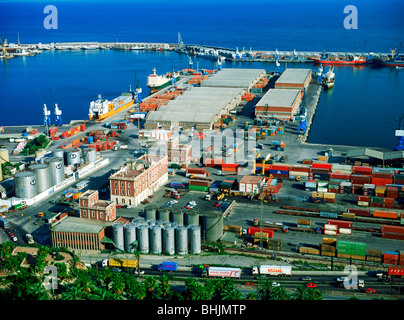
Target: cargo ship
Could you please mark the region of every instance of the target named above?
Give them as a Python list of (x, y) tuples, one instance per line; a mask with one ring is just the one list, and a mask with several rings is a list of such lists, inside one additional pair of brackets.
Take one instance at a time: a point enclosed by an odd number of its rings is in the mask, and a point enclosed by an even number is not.
[(324, 53), (323, 53), (320, 58), (316, 58), (310, 57), (309, 59), (313, 61), (313, 62), (317, 64), (330, 65), (361, 65), (365, 63), (366, 62), (366, 58), (359, 57), (352, 55), (348, 55), (350, 56), (346, 59), (342, 59), (340, 58), (332, 59), (328, 54)]
[(383, 59), (380, 57), (372, 57), (372, 61), (373, 65), (378, 66), (385, 66), (396, 67), (400, 68), (404, 67), (404, 55), (400, 55), (400, 51), (402, 47), (402, 43), (400, 43), (399, 48), (391, 49), (390, 48), (391, 54), (392, 55), (389, 55), (387, 59)]
[(134, 98), (133, 94), (127, 93), (123, 93), (123, 94), (114, 99), (110, 101), (105, 99), (104, 100), (100, 94), (97, 100), (90, 102), (89, 115), (89, 120), (103, 120), (121, 111), (130, 106), (134, 104)]
[(156, 74), (156, 68), (153, 69), (153, 74), (150, 74), (147, 79), (147, 87), (149, 87), (151, 94), (156, 92), (170, 85), (172, 81), (173, 77), (175, 77), (175, 80), (178, 81), (179, 77), (178, 73), (172, 72), (174, 73), (168, 73), (162, 76)]

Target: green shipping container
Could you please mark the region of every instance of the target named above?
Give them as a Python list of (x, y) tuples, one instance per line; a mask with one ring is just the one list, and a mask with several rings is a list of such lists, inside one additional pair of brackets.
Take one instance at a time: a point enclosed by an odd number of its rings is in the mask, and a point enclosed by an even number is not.
[(337, 244), (337, 252), (340, 253), (354, 255), (365, 256), (367, 252), (367, 248), (366, 243), (357, 242), (345, 241), (338, 241)]
[(382, 197), (378, 197), (370, 196), (370, 203), (377, 203), (381, 204), (383, 203), (383, 199)]
[(200, 191), (209, 191), (209, 187), (207, 186), (203, 186), (189, 185), (189, 190)]

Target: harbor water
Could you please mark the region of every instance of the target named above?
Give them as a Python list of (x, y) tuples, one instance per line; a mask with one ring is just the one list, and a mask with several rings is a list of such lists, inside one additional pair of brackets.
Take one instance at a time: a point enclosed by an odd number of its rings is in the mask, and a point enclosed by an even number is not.
[[(57, 30), (46, 30), (43, 25), (45, 2), (5, 2), (0, 4), (0, 22), (1, 38), (16, 43), (18, 32), (21, 43), (36, 43), (93, 41), (104, 42), (163, 42), (176, 43), (179, 31), (185, 43), (211, 45), (232, 48), (260, 50), (319, 51), (323, 50), (352, 52), (359, 51), (388, 52), (400, 43), (404, 28), (404, 22), (399, 16), (404, 3), (392, 0), (379, 4), (375, 1), (357, 1), (360, 17), (358, 30), (345, 30), (342, 26), (344, 17), (343, 8), (336, 0), (323, 6), (318, 0), (309, 5), (290, 0), (282, 4), (274, 1), (261, 1), (245, 10), (243, 3), (225, 1), (218, 3), (208, 1), (202, 6), (199, 1), (187, 2), (170, 1), (157, 3), (124, 1), (113, 5), (109, 2), (103, 2), (95, 6), (94, 2), (56, 2), (59, 17)], [(77, 119), (88, 119), (89, 102), (100, 94), (105, 98), (111, 99), (135, 86), (135, 71), (145, 97), (149, 92), (146, 83), (147, 76), (156, 68), (158, 74), (188, 68), (188, 57), (174, 52), (159, 52), (100, 50), (56, 51), (46, 51), (34, 57), (21, 57), (0, 61), (0, 95), (1, 125), (30, 125), (43, 123), (42, 107), (44, 102), (52, 112), (54, 102), (62, 109), (64, 123)], [(340, 66), (335, 68), (336, 80), (335, 87), (322, 93), (310, 131), (307, 142), (379, 147), (391, 149), (398, 143), (394, 133), (400, 117), (404, 115), (402, 93), (404, 89), (404, 69)], [(226, 62), (223, 67), (276, 69), (273, 63)], [(215, 69), (216, 61), (200, 58), (193, 58), (193, 68)], [(288, 64), (287, 68), (311, 68), (316, 71), (318, 67), (310, 63)], [(281, 71), (285, 69), (286, 64), (281, 64)]]

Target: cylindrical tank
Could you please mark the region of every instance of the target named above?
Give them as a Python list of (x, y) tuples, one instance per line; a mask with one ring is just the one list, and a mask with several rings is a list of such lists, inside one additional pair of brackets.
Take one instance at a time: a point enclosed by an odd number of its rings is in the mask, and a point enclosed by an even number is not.
[(158, 216), (159, 220), (163, 221), (164, 222), (169, 222), (170, 220), (170, 210), (166, 209), (167, 210), (163, 209), (162, 210), (158, 210)]
[(35, 173), (31, 171), (22, 171), (24, 172), (19, 172), (14, 175), (14, 186), (15, 196), (18, 198), (22, 198), (29, 199), (33, 198), (38, 194), (37, 189), (37, 183)]
[(85, 163), (87, 164), (95, 162), (97, 158), (96, 151), (96, 149), (94, 148), (83, 148), (82, 151), (82, 155)]
[(50, 173), (50, 169), (48, 165), (39, 163), (40, 164), (34, 164), (29, 167), (29, 169), (33, 171), (35, 173), (37, 184), (37, 189), (38, 193), (40, 193), (48, 189), (52, 186), (52, 178)]
[(217, 213), (219, 214), (215, 214), (211, 213), (213, 214), (205, 214), (204, 216), (203, 231), (204, 237), (206, 241), (213, 242), (217, 241), (222, 237), (223, 233), (223, 214)]
[(157, 216), (156, 218), (156, 208), (152, 206), (149, 206), (144, 209), (145, 213), (145, 219), (148, 220), (156, 220)]
[(180, 226), (175, 229), (175, 239), (176, 253), (179, 255), (186, 255), (188, 252), (188, 230), (185, 226)]
[(200, 254), (201, 252), (201, 227), (197, 225), (193, 225), (188, 227), (188, 233), (189, 245), (190, 253), (193, 254)]
[(62, 157), (60, 158), (64, 159), (64, 150), (62, 149), (56, 149), (52, 151), (52, 157)]
[(65, 161), (66, 165), (76, 165), (80, 164), (81, 160), (81, 153), (79, 149), (69, 149), (65, 151)]
[(120, 251), (124, 251), (124, 227), (123, 225), (119, 223), (116, 223), (112, 225), (113, 241), (115, 248)]
[(1, 147), (0, 150), (0, 164), (7, 162), (9, 162), (9, 153), (7, 148), (3, 147)]
[(150, 253), (153, 254), (161, 254), (162, 252), (162, 229), (160, 226), (156, 225), (150, 228)]
[(148, 254), (149, 252), (149, 226), (147, 225), (139, 225), (137, 228), (137, 232), (138, 250), (143, 254)]
[(187, 227), (188, 226), (195, 225), (199, 225), (199, 213), (193, 212), (187, 212), (185, 215), (185, 219)]
[(174, 255), (175, 253), (175, 228), (171, 226), (168, 226), (163, 228), (163, 253), (166, 255)]
[(49, 169), (52, 181), (52, 186), (56, 185), (60, 183), (65, 180), (64, 167), (64, 163), (63, 158), (59, 157), (51, 157), (53, 158), (49, 158), (45, 159), (45, 163), (49, 164)]
[(177, 223), (179, 225), (184, 225), (184, 212), (183, 212), (179, 210), (175, 210), (173, 211), (172, 212), (172, 222)]
[(134, 224), (130, 223), (129, 223), (125, 225), (125, 229), (124, 236), (125, 234), (124, 241), (125, 251), (129, 253), (134, 253), (135, 251), (135, 246), (134, 242), (136, 241), (136, 227)]

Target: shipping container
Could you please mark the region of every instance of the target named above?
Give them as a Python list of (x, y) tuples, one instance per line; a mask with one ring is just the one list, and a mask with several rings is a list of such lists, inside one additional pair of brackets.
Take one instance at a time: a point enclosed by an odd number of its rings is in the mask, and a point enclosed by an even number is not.
[(259, 276), (264, 276), (268, 275), (273, 276), (285, 275), (289, 276), (292, 275), (292, 267), (290, 266), (276, 265), (261, 265), (259, 266), (253, 266), (252, 270), (252, 274), (254, 277)]
[(202, 272), (202, 276), (205, 277), (211, 277), (232, 278), (240, 278), (241, 274), (241, 269), (239, 268), (234, 268), (214, 267), (206, 267)]

